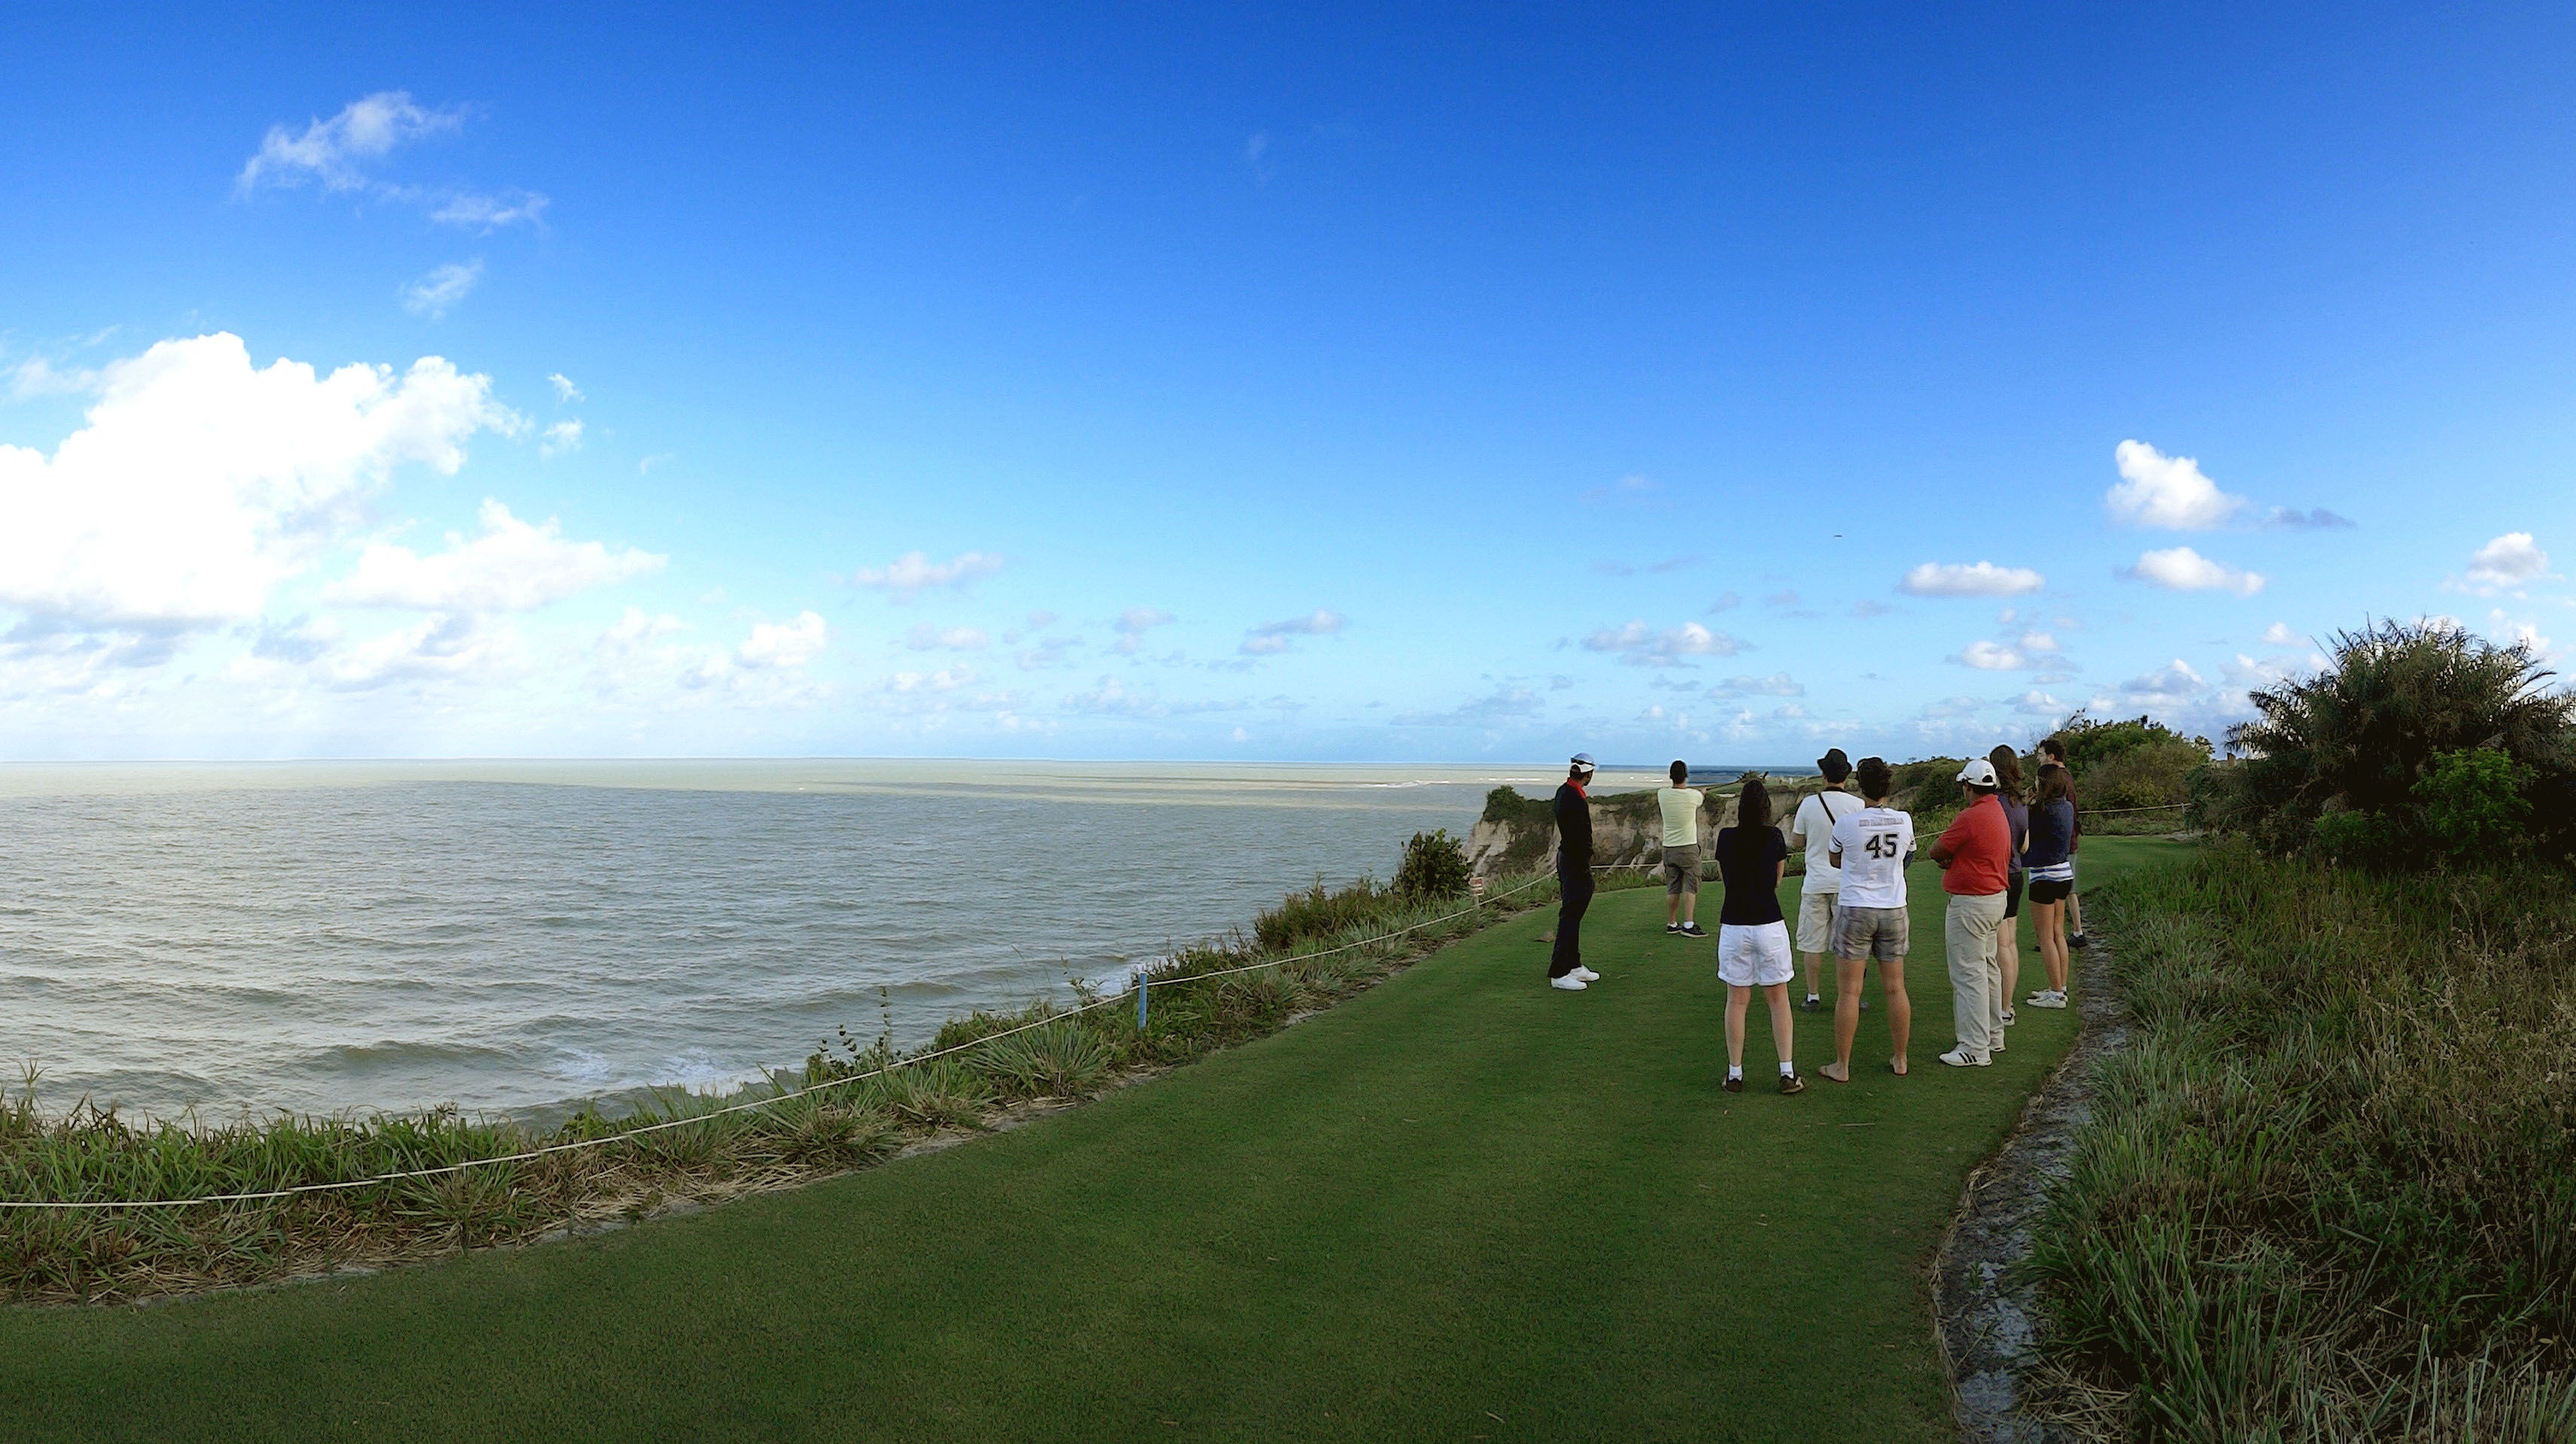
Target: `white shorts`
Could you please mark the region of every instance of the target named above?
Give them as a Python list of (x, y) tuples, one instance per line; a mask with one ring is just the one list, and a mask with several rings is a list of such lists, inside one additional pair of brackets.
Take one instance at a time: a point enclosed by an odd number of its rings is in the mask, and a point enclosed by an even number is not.
[(1755, 925), (1720, 924), (1718, 946), (1718, 963), (1721, 980), (1731, 986), (1765, 986), (1787, 983), (1795, 973), (1785, 921)]
[(1839, 894), (1835, 892), (1803, 892), (1800, 897), (1797, 945), (1800, 952), (1811, 954), (1824, 954), (1831, 950), (1834, 916)]

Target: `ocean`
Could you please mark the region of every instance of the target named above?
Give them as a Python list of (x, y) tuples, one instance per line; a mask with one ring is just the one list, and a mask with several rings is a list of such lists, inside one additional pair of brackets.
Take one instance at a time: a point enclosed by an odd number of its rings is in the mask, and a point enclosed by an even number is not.
[[(39, 1069), (38, 1105), (54, 1113), (83, 1098), (161, 1119), (458, 1107), (470, 1114), (541, 1116), (594, 1099), (612, 1107), (651, 1087), (727, 1088), (800, 1063), (837, 1030), (913, 1046), (965, 1011), (1071, 996), (1073, 978), (1120, 990), (1137, 962), (1242, 926), (1294, 886), (1390, 876), (1411, 833), (1441, 826), (1463, 839), (1493, 785), (1544, 795), (1563, 774), (1550, 766), (1279, 766), (791, 760), (771, 761), (6, 765), (0, 780), (0, 1067)], [(1657, 784), (1641, 773), (1604, 780), (1612, 788)]]

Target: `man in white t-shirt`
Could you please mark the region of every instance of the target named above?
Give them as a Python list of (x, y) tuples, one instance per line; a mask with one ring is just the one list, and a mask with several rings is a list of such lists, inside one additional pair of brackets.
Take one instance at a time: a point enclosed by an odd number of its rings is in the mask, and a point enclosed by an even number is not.
[(1685, 761), (1675, 760), (1669, 770), (1671, 785), (1658, 791), (1662, 831), (1662, 860), (1668, 891), (1668, 935), (1702, 938), (1708, 936), (1694, 921), (1696, 902), (1702, 878), (1698, 824), (1705, 793), (1686, 787), (1689, 770)]
[(1843, 817), (1858, 811), (1861, 803), (1842, 789), (1852, 767), (1845, 751), (1833, 747), (1816, 763), (1826, 782), (1826, 789), (1800, 802), (1787, 843), (1793, 848), (1803, 848), (1806, 855), (1797, 928), (1797, 948), (1805, 957), (1808, 990), (1803, 1008), (1811, 1013), (1820, 1009), (1819, 976), (1824, 956), (1830, 949), (1833, 916), (1840, 885), (1838, 872), (1829, 859), (1834, 828)]
[(1865, 805), (1839, 819), (1829, 848), (1839, 873), (1840, 892), (1833, 939), (1838, 985), (1835, 1019), (1837, 1061), (1818, 1070), (1829, 1080), (1847, 1083), (1866, 961), (1878, 961), (1892, 1042), (1891, 1072), (1906, 1074), (1910, 1027), (1910, 1003), (1902, 973), (1909, 937), (1905, 867), (1915, 847), (1911, 815), (1886, 806), (1893, 772), (1881, 758), (1869, 757), (1858, 764), (1857, 779)]

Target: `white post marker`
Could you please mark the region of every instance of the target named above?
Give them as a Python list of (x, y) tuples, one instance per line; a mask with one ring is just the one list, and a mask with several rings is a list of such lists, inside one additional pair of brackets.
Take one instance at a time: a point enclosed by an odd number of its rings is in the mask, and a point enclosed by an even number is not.
[(1473, 904), (1481, 907), (1481, 901), (1486, 889), (1486, 879), (1481, 875), (1471, 876), (1471, 891)]

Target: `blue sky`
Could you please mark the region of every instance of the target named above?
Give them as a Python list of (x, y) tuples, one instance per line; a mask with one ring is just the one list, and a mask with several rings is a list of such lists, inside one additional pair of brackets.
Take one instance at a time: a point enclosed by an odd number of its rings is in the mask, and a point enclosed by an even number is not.
[(2558, 555), (2575, 546), (2576, 18), (2561, 11), (1870, 9), (921, 9), (718, 18), (461, 6), (394, 18), (340, 7), (223, 22), (194, 11), (0, 19), (15, 101), (0, 187), (0, 756), (16, 758), (789, 754), (1453, 760), (1558, 756), (1802, 762), (1830, 743), (1899, 757), (2026, 739), (2075, 706), (2222, 728), (2252, 686), (2314, 664), (2314, 640), (2376, 616), (2449, 616), (2497, 638), (2576, 636)]

